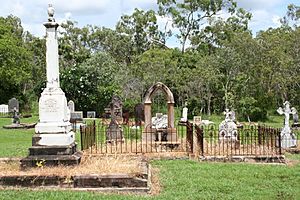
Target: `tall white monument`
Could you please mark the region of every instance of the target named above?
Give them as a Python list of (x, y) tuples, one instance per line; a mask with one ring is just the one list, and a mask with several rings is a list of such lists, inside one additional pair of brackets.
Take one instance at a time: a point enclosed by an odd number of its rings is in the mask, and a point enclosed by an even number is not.
[(34, 159), (38, 160), (41, 159), (46, 160), (46, 164), (64, 164), (59, 155), (63, 155), (65, 157), (62, 159), (71, 161), (65, 163), (70, 164), (75, 160), (75, 164), (80, 163), (80, 158), (73, 155), (76, 151), (75, 134), (72, 130), (72, 126), (70, 122), (70, 112), (67, 104), (67, 100), (64, 93), (60, 87), (59, 80), (59, 61), (58, 52), (57, 29), (59, 24), (55, 22), (54, 16), (54, 8), (49, 4), (48, 13), (48, 21), (44, 23), (46, 30), (46, 60), (47, 82), (46, 88), (43, 91), (39, 100), (39, 121), (35, 128), (35, 135), (33, 136), (32, 143), (33, 147), (29, 148), (30, 154), (23, 162), (25, 166), (32, 165), (29, 163), (25, 163), (26, 159)]
[(290, 114), (295, 114), (295, 108), (290, 109), (290, 103), (287, 101), (285, 101), (283, 105), (284, 105), (284, 108), (280, 107), (277, 110), (277, 112), (281, 115), (285, 114), (284, 125), (284, 126), (281, 131), (281, 147), (285, 148), (296, 147), (297, 143), (297, 139), (294, 133), (292, 133), (292, 131), (289, 125), (289, 122)]
[(58, 46), (57, 35), (57, 29), (59, 25), (55, 21), (53, 17), (54, 13), (53, 7), (49, 4), (48, 13), (49, 17), (47, 22), (43, 24), (46, 28), (46, 63), (47, 79), (47, 83), (46, 87), (42, 93), (39, 102), (39, 123), (36, 125), (35, 130), (36, 134), (39, 134), (40, 139), (36, 144), (43, 145), (69, 145), (73, 143), (75, 138), (70, 121), (70, 113), (67, 104), (67, 100), (64, 93), (60, 87), (59, 80)]

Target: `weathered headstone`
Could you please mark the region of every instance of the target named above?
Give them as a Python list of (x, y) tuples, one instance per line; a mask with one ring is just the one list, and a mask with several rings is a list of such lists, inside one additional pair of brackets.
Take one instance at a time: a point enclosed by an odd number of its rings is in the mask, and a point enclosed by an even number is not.
[(112, 98), (110, 105), (111, 114), (111, 118), (113, 118), (119, 122), (117, 123), (120, 123), (121, 125), (123, 118), (122, 111), (123, 107), (123, 104), (119, 96), (114, 95)]
[(122, 128), (115, 119), (112, 119), (106, 131), (106, 141), (112, 143), (122, 142), (124, 141), (123, 134), (123, 130)]
[(225, 120), (223, 120), (219, 126), (219, 138), (220, 140), (231, 141), (237, 141), (238, 139), (238, 131), (237, 126), (233, 120), (232, 116), (232, 112), (228, 109), (225, 109), (224, 116), (225, 114)]
[(144, 122), (144, 105), (141, 103), (140, 103), (136, 105), (134, 109), (136, 111), (134, 112), (135, 118), (135, 126), (137, 127), (141, 126), (142, 122), (143, 120)]
[(76, 121), (83, 121), (83, 111), (74, 111), (76, 112), (72, 112), (71, 115), (71, 120)]
[(94, 111), (87, 111), (87, 118), (96, 118), (96, 112)]
[(13, 98), (9, 100), (8, 105), (8, 109), (10, 113), (13, 113), (16, 108), (17, 113), (18, 111), (19, 113), (19, 101), (15, 98)]
[(68, 103), (68, 107), (70, 111), (70, 113), (75, 112), (75, 105), (74, 101), (70, 100)]
[(290, 107), (290, 103), (287, 101), (285, 101), (283, 105), (284, 105), (284, 108), (280, 107), (277, 110), (277, 112), (281, 115), (285, 114), (284, 115), (285, 117), (284, 122), (284, 126), (281, 131), (281, 147), (286, 148), (295, 147), (297, 144), (297, 139), (295, 134), (293, 133), (292, 133), (289, 123), (290, 114), (296, 114), (296, 110), (294, 109), (291, 110)]

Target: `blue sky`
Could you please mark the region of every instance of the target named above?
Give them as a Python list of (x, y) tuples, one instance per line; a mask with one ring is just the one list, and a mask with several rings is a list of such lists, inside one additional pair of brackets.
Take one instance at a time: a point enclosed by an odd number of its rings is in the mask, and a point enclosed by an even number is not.
[[(29, 31), (37, 36), (42, 36), (46, 33), (42, 23), (47, 20), (47, 11), (48, 3), (52, 3), (56, 10), (55, 15), (56, 21), (61, 22), (67, 19), (77, 21), (79, 26), (83, 26), (89, 24), (114, 28), (114, 27), (122, 14), (131, 14), (134, 8), (149, 9), (157, 9), (156, 0), (0, 0), (1, 5), (0, 10), (0, 16), (5, 16), (12, 14), (21, 18), (24, 29)], [(238, 6), (242, 7), (253, 14), (253, 17), (249, 25), (254, 34), (260, 30), (264, 30), (270, 27), (279, 27), (279, 19), (285, 15), (287, 9), (287, 5), (293, 3), (300, 6), (300, 0), (237, 0)], [(166, 21), (166, 19), (159, 19), (159, 22), (162, 26)], [(171, 41), (170, 47), (171, 46), (175, 45), (176, 41)]]

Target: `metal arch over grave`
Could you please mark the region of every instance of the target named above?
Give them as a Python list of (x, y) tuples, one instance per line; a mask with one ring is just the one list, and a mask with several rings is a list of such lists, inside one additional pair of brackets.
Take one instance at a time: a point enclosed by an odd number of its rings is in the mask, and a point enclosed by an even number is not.
[[(145, 96), (144, 104), (145, 126), (145, 130), (143, 134), (143, 140), (157, 140), (157, 134), (166, 132), (167, 134), (167, 141), (169, 142), (173, 142), (177, 140), (176, 129), (174, 124), (175, 120), (174, 113), (174, 103), (175, 103), (174, 99), (173, 94), (169, 88), (164, 84), (160, 82), (158, 82), (149, 88)], [(158, 90), (160, 90), (167, 96), (168, 118), (168, 122), (167, 129), (165, 130), (160, 130), (153, 128), (152, 127), (152, 119), (151, 112), (152, 102), (152, 98), (154, 95)]]

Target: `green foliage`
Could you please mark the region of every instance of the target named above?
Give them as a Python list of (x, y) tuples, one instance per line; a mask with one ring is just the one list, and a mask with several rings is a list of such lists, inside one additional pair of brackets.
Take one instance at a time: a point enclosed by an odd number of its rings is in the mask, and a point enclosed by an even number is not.
[(1, 96), (0, 103), (7, 103), (9, 99), (15, 96), (20, 96), (24, 95), (23, 90), (31, 76), (31, 59), (32, 55), (30, 51), (27, 50), (22, 39), (23, 30), (21, 26), (21, 22), (20, 19), (12, 16), (8, 16), (7, 18), (0, 17), (0, 98)]
[(76, 106), (76, 110), (88, 111), (89, 110), (96, 110), (97, 113), (102, 113), (110, 101), (113, 94), (118, 94), (118, 88), (116, 84), (115, 75), (119, 67), (112, 57), (105, 53), (97, 53), (87, 60), (78, 66), (66, 69), (61, 76), (61, 86), (65, 92), (68, 99), (73, 100)]
[[(239, 8), (233, 0), (203, 0), (191, 1), (157, 0), (158, 11), (136, 9), (130, 14), (123, 15), (114, 29), (89, 25), (78, 28), (76, 22), (68, 21), (62, 25), (59, 41), (59, 49), (62, 87), (67, 95), (68, 99), (74, 100), (79, 111), (96, 110), (101, 114), (111, 98), (112, 94), (120, 95), (126, 108), (133, 110), (135, 104), (142, 102), (145, 93), (151, 85), (159, 81), (167, 85), (173, 93), (177, 107), (181, 107), (188, 101), (189, 114), (196, 115), (209, 115), (223, 112), (225, 108), (233, 108), (243, 119), (258, 120), (265, 120), (267, 116), (267, 110), (272, 112), (287, 99), (299, 110), (300, 100), (300, 52), (299, 5), (289, 5), (286, 20), (292, 20), (293, 24), (288, 21), (278, 28), (259, 32), (255, 38), (251, 33), (248, 24), (252, 17), (251, 13)], [(21, 104), (36, 110), (35, 105), (40, 94), (45, 85), (45, 40), (33, 36), (29, 33), (24, 33), (19, 18), (10, 16), (0, 20), (0, 91), (1, 103), (6, 103), (8, 99), (14, 96), (21, 100)], [(166, 47), (167, 39), (172, 36), (177, 36), (181, 45), (180, 49)], [(164, 109), (165, 102), (158, 98), (155, 112)], [(160, 30), (158, 26), (158, 16), (166, 22), (164, 30)], [(169, 21), (180, 32), (174, 33), (169, 29)], [(224, 11), (229, 14), (228, 19), (221, 18), (219, 14)]]

